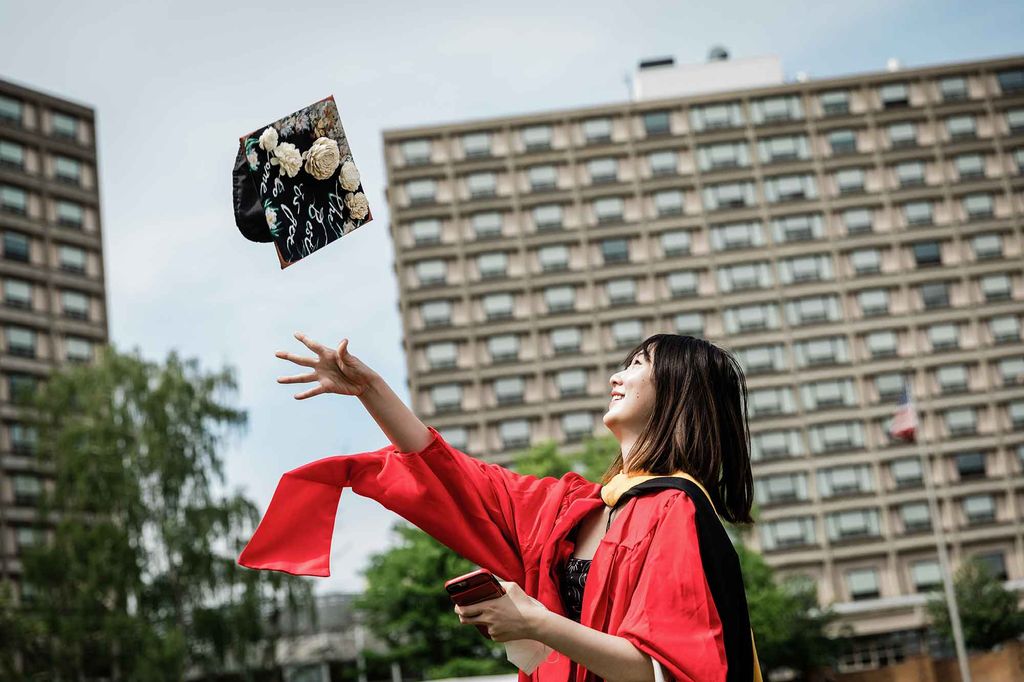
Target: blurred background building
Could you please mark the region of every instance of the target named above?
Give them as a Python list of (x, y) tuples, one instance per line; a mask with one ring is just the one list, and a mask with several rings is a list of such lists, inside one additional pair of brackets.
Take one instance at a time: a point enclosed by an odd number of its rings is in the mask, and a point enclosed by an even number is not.
[(105, 343), (108, 337), (98, 185), (94, 111), (88, 107), (0, 80), (0, 284), (2, 288), (0, 358), (0, 537), (0, 582), (16, 581), (21, 573), (19, 550), (42, 539), (35, 509), (46, 475), (34, 455), (36, 434), (19, 420), (19, 410), (11, 403), (18, 392), (30, 388), (58, 364), (91, 361), (96, 345)]
[[(385, 131), (389, 203), (410, 387), (416, 412), (459, 448), (491, 461), (508, 463), (513, 452), (549, 437), (568, 445), (607, 432), (601, 421), (609, 399), (608, 377), (619, 369), (626, 350), (653, 332), (699, 335), (734, 351), (747, 371), (759, 523), (750, 538), (779, 573), (812, 581), (823, 604), (833, 603), (857, 634), (857, 649), (841, 663), (843, 671), (876, 667), (923, 645), (925, 593), (941, 581), (931, 523), (944, 523), (955, 565), (976, 554), (1013, 587), (1024, 587), (1024, 349), (1021, 338), (1024, 159), (1024, 57), (903, 69), (892, 59), (885, 71), (838, 78), (786, 80), (776, 58), (731, 61), (717, 48), (706, 65), (676, 66), (671, 58), (644, 61), (632, 80), (632, 102)], [(917, 446), (890, 438), (888, 426), (905, 381), (910, 386), (922, 421), (918, 433), (935, 473), (942, 518), (929, 515)]]

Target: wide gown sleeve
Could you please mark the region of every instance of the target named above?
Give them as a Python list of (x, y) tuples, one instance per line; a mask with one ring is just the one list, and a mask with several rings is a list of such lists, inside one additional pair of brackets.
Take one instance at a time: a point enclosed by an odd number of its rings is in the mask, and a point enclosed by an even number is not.
[(667, 496), (662, 519), (653, 533), (629, 607), (615, 634), (625, 639), (660, 663), (675, 682), (713, 682), (726, 679), (727, 665), (722, 626), (702, 566), (695, 521), (695, 506), (685, 493)]
[(428, 427), (434, 438), (421, 452), (401, 453), (392, 445), (370, 452), (324, 458), (283, 474), (263, 519), (237, 561), (250, 568), (278, 570), (301, 575), (330, 576), (329, 559), (335, 518), (342, 490), (347, 487), (360, 495), (376, 500), (473, 563), (487, 569), (500, 578), (523, 584), (524, 553), (550, 524), (558, 507), (567, 494), (581, 485), (597, 486), (572, 471), (559, 479), (520, 475), (506, 468), (471, 457), (449, 445), (433, 427)]

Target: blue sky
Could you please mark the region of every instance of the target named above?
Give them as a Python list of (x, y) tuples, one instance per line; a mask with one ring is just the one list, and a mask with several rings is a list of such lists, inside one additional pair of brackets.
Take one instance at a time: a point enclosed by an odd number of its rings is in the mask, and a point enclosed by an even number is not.
[[(1019, 54), (1024, 46), (1024, 2), (714, 2), (461, 2), (178, 2), (92, 3), (0, 0), (0, 77), (85, 103), (96, 108), (110, 327), (113, 343), (159, 359), (173, 348), (213, 369), (229, 363), (240, 378), (239, 404), (250, 412), (250, 428), (226, 446), (228, 486), (243, 488), (264, 509), (282, 472), (321, 456), (375, 450), (387, 440), (354, 397), (322, 396), (300, 403), (275, 377), (290, 371), (273, 351), (300, 348), (291, 334), (298, 329), (328, 344), (350, 337), (350, 350), (381, 373), (404, 399), (408, 394), (384, 190), (382, 129), (626, 100), (625, 77), (643, 57), (674, 55), (678, 62), (703, 61), (711, 44), (723, 44), (736, 57), (778, 54), (789, 77), (801, 70), (813, 78), (883, 70), (888, 57), (898, 57), (906, 67)], [(376, 220), (283, 273), (270, 246), (246, 242), (233, 225), (229, 177), (239, 135), (330, 94), (334, 94)], [(394, 515), (373, 501), (346, 492), (339, 515), (330, 578), (317, 581), (318, 590), (357, 590), (368, 555), (387, 547)]]

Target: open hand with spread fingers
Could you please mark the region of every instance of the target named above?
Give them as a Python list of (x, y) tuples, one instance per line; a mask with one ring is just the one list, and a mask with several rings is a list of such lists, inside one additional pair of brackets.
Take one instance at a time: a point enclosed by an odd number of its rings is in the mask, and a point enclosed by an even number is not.
[(316, 358), (306, 357), (284, 351), (275, 352), (276, 357), (290, 361), (300, 366), (311, 369), (308, 373), (278, 378), (278, 383), (289, 384), (317, 382), (316, 386), (295, 395), (296, 399), (301, 400), (325, 393), (359, 396), (365, 392), (372, 382), (379, 378), (375, 372), (348, 351), (348, 339), (343, 339), (336, 349), (328, 348), (297, 331), (295, 338), (316, 354)]

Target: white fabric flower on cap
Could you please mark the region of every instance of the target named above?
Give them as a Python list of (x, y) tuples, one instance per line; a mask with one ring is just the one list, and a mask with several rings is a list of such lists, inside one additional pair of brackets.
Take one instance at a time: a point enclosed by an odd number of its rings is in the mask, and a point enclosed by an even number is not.
[(278, 132), (274, 127), (270, 126), (264, 130), (259, 139), (259, 144), (262, 149), (269, 152), (274, 150), (278, 144)]
[(277, 217), (276, 210), (271, 207), (265, 207), (265, 217), (271, 233), (276, 235), (277, 231)]
[(350, 193), (346, 195), (344, 201), (347, 208), (349, 209), (350, 215), (353, 219), (358, 220), (365, 218), (369, 211), (368, 201), (364, 193), (359, 192), (357, 193)]
[(294, 177), (298, 173), (302, 166), (302, 156), (298, 149), (294, 144), (283, 142), (275, 147), (273, 152), (275, 156), (271, 161), (271, 165), (279, 165), (282, 171), (290, 177)]
[(333, 139), (325, 137), (319, 137), (305, 154), (305, 170), (316, 179), (323, 180), (329, 179), (340, 164), (340, 154), (337, 142)]
[(360, 176), (358, 170), (352, 161), (346, 161), (341, 167), (341, 172), (339, 178), (339, 183), (345, 191), (353, 192), (358, 189), (360, 182)]

